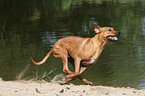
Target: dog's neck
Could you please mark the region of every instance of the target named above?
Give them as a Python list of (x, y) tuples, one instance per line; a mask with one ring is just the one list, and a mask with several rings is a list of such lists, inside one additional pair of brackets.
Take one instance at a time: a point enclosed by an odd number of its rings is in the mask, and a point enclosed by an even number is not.
[(107, 41), (102, 37), (101, 38), (101, 34), (100, 33), (96, 34), (93, 38), (90, 39), (99, 46), (103, 47), (109, 42)]
[(92, 39), (91, 37), (91, 42), (93, 42), (93, 43), (95, 50), (96, 48), (95, 53), (92, 57), (92, 58), (94, 61), (95, 62), (91, 61), (93, 60), (89, 61), (94, 63), (98, 60), (97, 57), (98, 59), (105, 46), (108, 42), (109, 41), (105, 41), (105, 40), (102, 36), (101, 38), (101, 34), (96, 34)]

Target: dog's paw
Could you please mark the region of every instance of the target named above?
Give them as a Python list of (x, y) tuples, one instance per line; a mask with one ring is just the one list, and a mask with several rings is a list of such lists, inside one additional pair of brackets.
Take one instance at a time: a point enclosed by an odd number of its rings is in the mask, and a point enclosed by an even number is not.
[(90, 81), (88, 81), (88, 80), (84, 78), (84, 79), (81, 80), (83, 81), (89, 85), (93, 85), (94, 84)]
[(64, 81), (67, 82), (71, 81), (76, 79), (78, 77), (73, 77), (71, 78), (65, 78)]
[(81, 74), (79, 73), (75, 73), (68, 75), (65, 77), (69, 78), (73, 78)]
[(90, 85), (94, 85), (93, 84), (92, 82), (90, 82), (86, 84)]
[(65, 73), (72, 74), (73, 72), (69, 70), (63, 69), (64, 74)]
[(70, 83), (66, 82), (64, 83), (60, 83), (60, 85), (70, 85)]

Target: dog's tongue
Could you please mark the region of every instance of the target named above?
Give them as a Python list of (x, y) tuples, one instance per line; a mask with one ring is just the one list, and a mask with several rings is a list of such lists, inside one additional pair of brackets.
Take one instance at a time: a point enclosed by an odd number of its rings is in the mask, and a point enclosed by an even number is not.
[(118, 40), (118, 38), (116, 37), (107, 37), (110, 39), (114, 40)]

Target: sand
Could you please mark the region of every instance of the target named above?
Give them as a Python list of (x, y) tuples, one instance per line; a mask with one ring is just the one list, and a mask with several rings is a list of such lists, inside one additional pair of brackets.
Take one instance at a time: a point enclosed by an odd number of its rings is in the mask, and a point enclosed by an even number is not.
[(1, 78), (0, 83), (0, 96), (145, 96), (145, 91), (144, 89), (140, 90), (135, 89), (131, 88), (117, 88), (104, 86), (100, 86), (82, 85), (72, 85), (74, 84), (66, 85), (60, 85), (59, 83), (53, 82), (50, 83), (46, 82), (27, 81), (22, 80), (16, 81), (3, 81)]

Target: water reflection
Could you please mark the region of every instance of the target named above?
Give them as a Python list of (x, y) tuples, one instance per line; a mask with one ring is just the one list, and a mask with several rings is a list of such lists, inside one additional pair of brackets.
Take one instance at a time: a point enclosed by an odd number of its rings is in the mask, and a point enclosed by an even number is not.
[(65, 29), (61, 29), (63, 30), (58, 31), (62, 33), (61, 35), (55, 35), (58, 33), (54, 32), (43, 32), (42, 40), (43, 44), (43, 46), (50, 48), (52, 48), (54, 44), (55, 44), (57, 40), (64, 37), (70, 36), (73, 35), (69, 32), (66, 32)]
[[(118, 42), (111, 42), (108, 44), (106, 46), (101, 57), (97, 63), (86, 70), (86, 71), (82, 74), (96, 85), (102, 85), (131, 87), (140, 88), (144, 88), (145, 77), (145, 73), (144, 68), (145, 62), (144, 58), (145, 54), (145, 12), (145, 2), (142, 0), (138, 1), (134, 0), (126, 0), (128, 1), (120, 0), (115, 1), (105, 0), (66, 0), (68, 1), (60, 0), (32, 0), (28, 2), (23, 0), (21, 1), (15, 0), (15, 2), (11, 1), (2, 0), (0, 4), (0, 13), (1, 11), (0, 20), (0, 59), (0, 76), (5, 80), (15, 80), (18, 75), (26, 68), (25, 74), (18, 79), (23, 79), (28, 78), (30, 79), (35, 78), (35, 74), (36, 70), (39, 70), (39, 75), (45, 71), (49, 71), (53, 69), (57, 68), (55, 72), (51, 74), (52, 77), (57, 74), (62, 73), (62, 61), (51, 56), (44, 65), (38, 66), (33, 65), (28, 57), (33, 56), (36, 61), (41, 60), (52, 47), (57, 40), (63, 37), (71, 36), (92, 37), (96, 34), (92, 30), (93, 24), (98, 24), (101, 26), (111, 26), (115, 28), (115, 30), (121, 31), (121, 35)], [(79, 84), (85, 84), (79, 81), (75, 81), (72, 83)], [(73, 70), (72, 66), (69, 67)]]
[(142, 26), (142, 31), (141, 35), (144, 35), (145, 37), (145, 16), (142, 20), (142, 24), (143, 28)]

